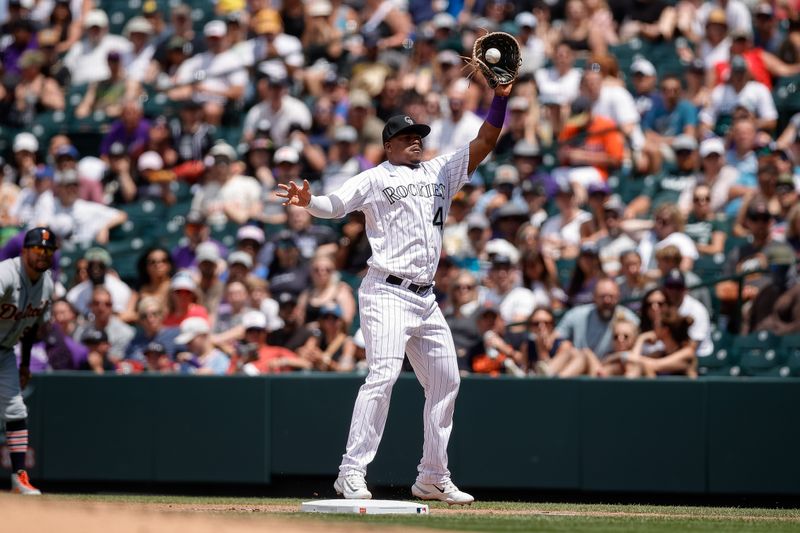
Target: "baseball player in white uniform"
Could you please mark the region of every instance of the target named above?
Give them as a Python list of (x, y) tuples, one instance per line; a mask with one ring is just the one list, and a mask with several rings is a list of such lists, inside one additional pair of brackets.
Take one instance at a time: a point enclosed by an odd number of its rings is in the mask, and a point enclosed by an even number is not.
[[(25, 236), (21, 256), (0, 262), (0, 414), (5, 422), (6, 443), (9, 451), (12, 465), (12, 492), (27, 495), (40, 495), (40, 491), (31, 485), (24, 467), (28, 444), (27, 411), (21, 393), (30, 378), (29, 366), (32, 346), (37, 338), (40, 327), (49, 321), (54, 285), (53, 279), (49, 272), (57, 245), (56, 237), (49, 228), (38, 227), (28, 231)], [(21, 340), (21, 361), (18, 369), (14, 347)]]
[(364, 335), (369, 372), (356, 400), (346, 450), (333, 488), (347, 499), (371, 499), (365, 479), (368, 464), (374, 459), (382, 436), (388, 412), (392, 387), (400, 373), (405, 353), (425, 391), (424, 422), (424, 447), (416, 481), (411, 489), (412, 495), (425, 500), (440, 500), (452, 504), (471, 504), (475, 498), (455, 487), (447, 467), (447, 447), (452, 428), (453, 411), (460, 381), (452, 335), (435, 300), (432, 288), (442, 245), (442, 232), (452, 198), (468, 180), (469, 176), (495, 146), (502, 127), (512, 84), (497, 86), (490, 110), (475, 139), (454, 152), (424, 162), (422, 140), (430, 131), (430, 127), (401, 115), (390, 118), (383, 131), (383, 141), (388, 161), (352, 177), (339, 190), (324, 196), (312, 196), (308, 183), (281, 185), (278, 194), (288, 204), (304, 207), (319, 218), (338, 218), (357, 209), (365, 214), (367, 235), (372, 248), (368, 271), (359, 290), (361, 326)]

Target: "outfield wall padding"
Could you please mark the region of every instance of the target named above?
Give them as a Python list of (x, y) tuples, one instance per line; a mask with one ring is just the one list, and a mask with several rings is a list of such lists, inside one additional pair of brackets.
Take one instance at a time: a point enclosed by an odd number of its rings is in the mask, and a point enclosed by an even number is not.
[[(800, 380), (730, 378), (634, 380), (569, 380), (468, 377), (462, 380), (449, 452), (451, 472), (459, 484), (472, 488), (708, 494), (800, 494), (800, 427), (795, 409), (800, 403)], [(36, 464), (31, 473), (39, 481), (256, 484), (269, 485), (274, 477), (335, 476), (345, 445), (353, 405), (363, 375), (296, 374), (267, 377), (107, 376), (67, 373), (35, 376), (26, 394)], [(403, 375), (395, 385), (384, 440), (367, 476), (371, 485), (404, 486), (413, 482), (422, 448), (423, 391), (412, 375)]]

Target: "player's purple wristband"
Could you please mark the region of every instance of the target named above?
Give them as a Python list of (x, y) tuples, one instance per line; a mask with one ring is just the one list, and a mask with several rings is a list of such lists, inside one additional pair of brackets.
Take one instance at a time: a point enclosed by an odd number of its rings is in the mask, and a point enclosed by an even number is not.
[(505, 119), (508, 97), (495, 95), (492, 101), (489, 111), (485, 120), (491, 125), (497, 128), (502, 128)]

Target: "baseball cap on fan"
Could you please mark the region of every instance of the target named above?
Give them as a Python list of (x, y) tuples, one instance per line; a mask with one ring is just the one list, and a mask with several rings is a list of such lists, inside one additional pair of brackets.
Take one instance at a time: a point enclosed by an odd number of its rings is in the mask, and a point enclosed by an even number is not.
[(23, 243), (24, 248), (35, 246), (40, 246), (54, 250), (58, 248), (57, 240), (55, 235), (49, 227), (37, 227), (28, 231), (25, 235)]
[(394, 137), (402, 133), (413, 133), (418, 134), (422, 137), (426, 137), (430, 133), (431, 129), (428, 125), (415, 123), (413, 119), (406, 115), (395, 115), (388, 120), (383, 130), (382, 137), (383, 142), (386, 143)]
[(190, 317), (183, 320), (180, 325), (180, 334), (175, 339), (176, 344), (186, 344), (200, 335), (209, 334), (211, 330), (208, 321), (201, 317)]

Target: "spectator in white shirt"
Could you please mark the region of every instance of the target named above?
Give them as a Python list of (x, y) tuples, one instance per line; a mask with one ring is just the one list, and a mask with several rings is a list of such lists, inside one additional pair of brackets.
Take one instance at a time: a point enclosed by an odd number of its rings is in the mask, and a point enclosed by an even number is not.
[(261, 101), (250, 109), (245, 117), (243, 129), (243, 139), (249, 141), (255, 137), (257, 124), (265, 119), (271, 124), (270, 131), (270, 137), (276, 145), (282, 145), (288, 143), (292, 127), (298, 127), (307, 132), (312, 126), (312, 118), (310, 110), (302, 101), (289, 95), (288, 88), (290, 81), (284, 72), (277, 71), (258, 82), (258, 88), (261, 95)]
[(431, 124), (431, 131), (425, 140), (426, 153), (429, 157), (452, 152), (470, 142), (477, 134), (482, 124), (482, 120), (472, 111), (465, 107), (467, 90), (469, 86), (469, 81), (462, 78), (452, 83), (447, 92), (447, 98), (449, 106), (449, 116), (434, 120)]
[(206, 121), (214, 125), (220, 124), (226, 106), (242, 99), (248, 80), (247, 71), (243, 68), (240, 59), (228, 49), (227, 36), (227, 27), (222, 20), (213, 20), (204, 25), (204, 33), (208, 50), (192, 57), (183, 62), (176, 73), (176, 81), (180, 86), (169, 91), (169, 98), (178, 101), (193, 99), (203, 102)]
[(87, 13), (83, 22), (85, 37), (70, 48), (63, 60), (70, 72), (72, 85), (80, 85), (104, 80), (108, 78), (110, 74), (106, 59), (110, 51), (114, 51), (124, 54), (130, 52), (132, 48), (131, 43), (122, 37), (108, 33), (108, 18), (105, 12), (99, 9), (94, 9)]
[(575, 55), (569, 44), (563, 42), (557, 45), (553, 57), (553, 66), (546, 68), (541, 68), (536, 71), (534, 77), (539, 94), (541, 99), (563, 105), (568, 105), (578, 96), (582, 75), (580, 70), (574, 67)]
[(555, 198), (555, 202), (559, 212), (545, 221), (541, 228), (540, 236), (542, 243), (542, 252), (554, 259), (563, 258), (575, 258), (578, 254), (580, 242), (580, 228), (583, 223), (592, 219), (591, 213), (579, 209), (571, 184), (563, 179), (557, 180), (558, 188)]

